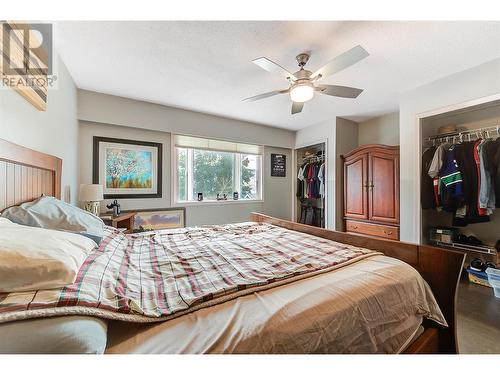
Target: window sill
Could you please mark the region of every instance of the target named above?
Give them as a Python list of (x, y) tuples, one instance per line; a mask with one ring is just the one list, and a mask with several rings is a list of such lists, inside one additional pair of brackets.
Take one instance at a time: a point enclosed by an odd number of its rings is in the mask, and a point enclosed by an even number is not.
[(230, 199), (226, 200), (222, 200), (220, 201), (214, 200), (192, 201), (180, 201), (172, 203), (172, 207), (188, 207), (195, 206), (216, 205), (239, 204), (248, 204), (263, 203), (264, 201), (263, 199), (243, 200), (235, 200)]

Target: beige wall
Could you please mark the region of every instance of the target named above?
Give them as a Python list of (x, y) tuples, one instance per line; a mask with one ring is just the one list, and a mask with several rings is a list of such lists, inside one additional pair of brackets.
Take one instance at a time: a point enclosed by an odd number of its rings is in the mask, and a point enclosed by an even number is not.
[(372, 144), (399, 145), (399, 112), (395, 112), (378, 117), (359, 123), (358, 130), (359, 145)]
[(57, 156), (63, 160), (62, 177), (62, 199), (75, 204), (77, 192), (77, 165), (78, 127), (76, 115), (77, 100), (76, 89), (73, 80), (62, 61), (58, 58), (56, 75), (58, 87), (49, 90), (48, 95), (47, 110), (43, 112), (39, 111), (17, 93), (4, 87), (0, 89), (0, 138), (43, 152)]
[(356, 122), (337, 117), (336, 122), (335, 156), (335, 230), (339, 231), (343, 229), (343, 165), (341, 155), (346, 154), (358, 146), (358, 125)]
[(238, 141), (276, 147), (293, 148), (296, 132), (222, 117), (220, 117), (161, 105), (83, 90), (78, 90), (78, 120), (117, 125), (189, 135), (203, 136), (234, 141)]
[[(290, 220), (292, 219), (292, 191), (295, 180), (294, 166), (292, 164), (292, 150), (290, 149), (271, 147), (265, 147), (264, 152), (264, 166), (263, 170), (264, 176), (264, 195), (263, 212), (269, 215)], [(271, 177), (271, 153), (282, 154), (286, 155), (286, 177)]]
[[(92, 165), (93, 137), (97, 136), (128, 139), (162, 143), (163, 147), (163, 158), (162, 191), (163, 198), (137, 199), (119, 199), (122, 209), (159, 208), (170, 207), (170, 133), (162, 132), (158, 132), (119, 126), (80, 121), (79, 124), (79, 144), (78, 148), (79, 160), (79, 184), (92, 183)], [(104, 203), (100, 207), (105, 210)], [(105, 201), (106, 205), (110, 201)]]
[[(267, 213), (281, 218), (290, 219), (292, 215), (291, 203), (292, 198), (291, 161), (291, 149), (294, 144), (295, 132), (232, 119), (226, 118), (130, 99), (83, 90), (78, 90), (78, 117), (80, 121), (80, 183), (90, 183), (92, 174), (92, 137), (95, 135), (151, 141), (163, 143), (163, 180), (163, 198), (154, 199), (121, 199), (122, 209), (160, 208), (172, 206), (170, 194), (171, 183), (170, 142), (170, 133), (183, 134), (265, 145), (264, 151), (263, 186), (263, 202), (218, 202), (214, 204), (188, 205), (186, 209), (187, 225), (230, 223), (248, 220), (250, 212), (255, 211)], [(280, 152), (287, 155), (287, 178), (270, 177), (270, 152)]]
[[(233, 201), (186, 205), (186, 225), (191, 226), (206, 224), (217, 224), (248, 221), (251, 211), (261, 212), (281, 218), (290, 219), (292, 210), (291, 206), (292, 188), (291, 161), (291, 149), (266, 146), (264, 150), (263, 167), (263, 202), (255, 202)], [(163, 172), (162, 179), (163, 193), (161, 198), (141, 199), (119, 199), (123, 210), (129, 210), (153, 208), (166, 208), (172, 206), (171, 193), (171, 146), (170, 141), (171, 133), (84, 121), (80, 121), (79, 132), (79, 183), (92, 183), (92, 144), (94, 136), (102, 136), (146, 141), (159, 142), (163, 144)], [(287, 158), (287, 176), (283, 178), (270, 176), (270, 153), (284, 153)], [(110, 200), (103, 202), (102, 209), (105, 210), (104, 204), (108, 204)]]

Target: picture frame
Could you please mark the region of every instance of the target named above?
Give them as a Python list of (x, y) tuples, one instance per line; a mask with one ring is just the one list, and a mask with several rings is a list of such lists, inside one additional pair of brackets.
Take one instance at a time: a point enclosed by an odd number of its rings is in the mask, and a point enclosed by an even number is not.
[(185, 227), (185, 207), (174, 207), (170, 208), (148, 209), (127, 211), (123, 212), (136, 212), (134, 223), (133, 232), (141, 232), (145, 231), (166, 229), (183, 228)]
[(93, 183), (103, 185), (104, 199), (137, 198), (157, 198), (162, 197), (162, 143), (93, 136)]
[(271, 177), (286, 177), (286, 155), (284, 154), (278, 154), (272, 153), (271, 156)]

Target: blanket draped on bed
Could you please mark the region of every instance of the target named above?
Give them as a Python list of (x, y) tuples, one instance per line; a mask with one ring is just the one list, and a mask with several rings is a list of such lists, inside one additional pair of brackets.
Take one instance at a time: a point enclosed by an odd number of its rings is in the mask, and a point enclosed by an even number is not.
[(126, 321), (145, 322), (165, 320), (205, 307), (224, 302), (237, 297), (331, 270), (381, 253), (348, 245), (263, 223), (243, 223), (236, 224), (157, 231), (143, 234), (125, 235), (108, 227), (101, 244), (87, 259), (81, 268), (74, 284), (58, 289), (16, 293), (0, 293), (0, 322), (32, 318), (72, 314), (89, 315)]

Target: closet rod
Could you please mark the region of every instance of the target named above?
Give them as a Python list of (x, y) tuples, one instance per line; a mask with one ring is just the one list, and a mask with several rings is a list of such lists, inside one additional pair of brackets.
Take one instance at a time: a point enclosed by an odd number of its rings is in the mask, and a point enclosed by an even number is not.
[(491, 132), (494, 132), (494, 135), (500, 136), (500, 125), (495, 125), (497, 126), (492, 126), (474, 129), (452, 132), (453, 133), (440, 134), (424, 138), (424, 142), (429, 141), (440, 139), (452, 138), (453, 139), (457, 137), (464, 136), (474, 135), (479, 136), (480, 133), (485, 134), (489, 137)]
[(324, 156), (319, 157), (317, 156), (312, 156), (308, 157), (304, 157), (301, 162), (297, 162), (297, 165), (301, 165), (305, 163), (311, 162), (318, 162), (323, 161), (325, 160)]

